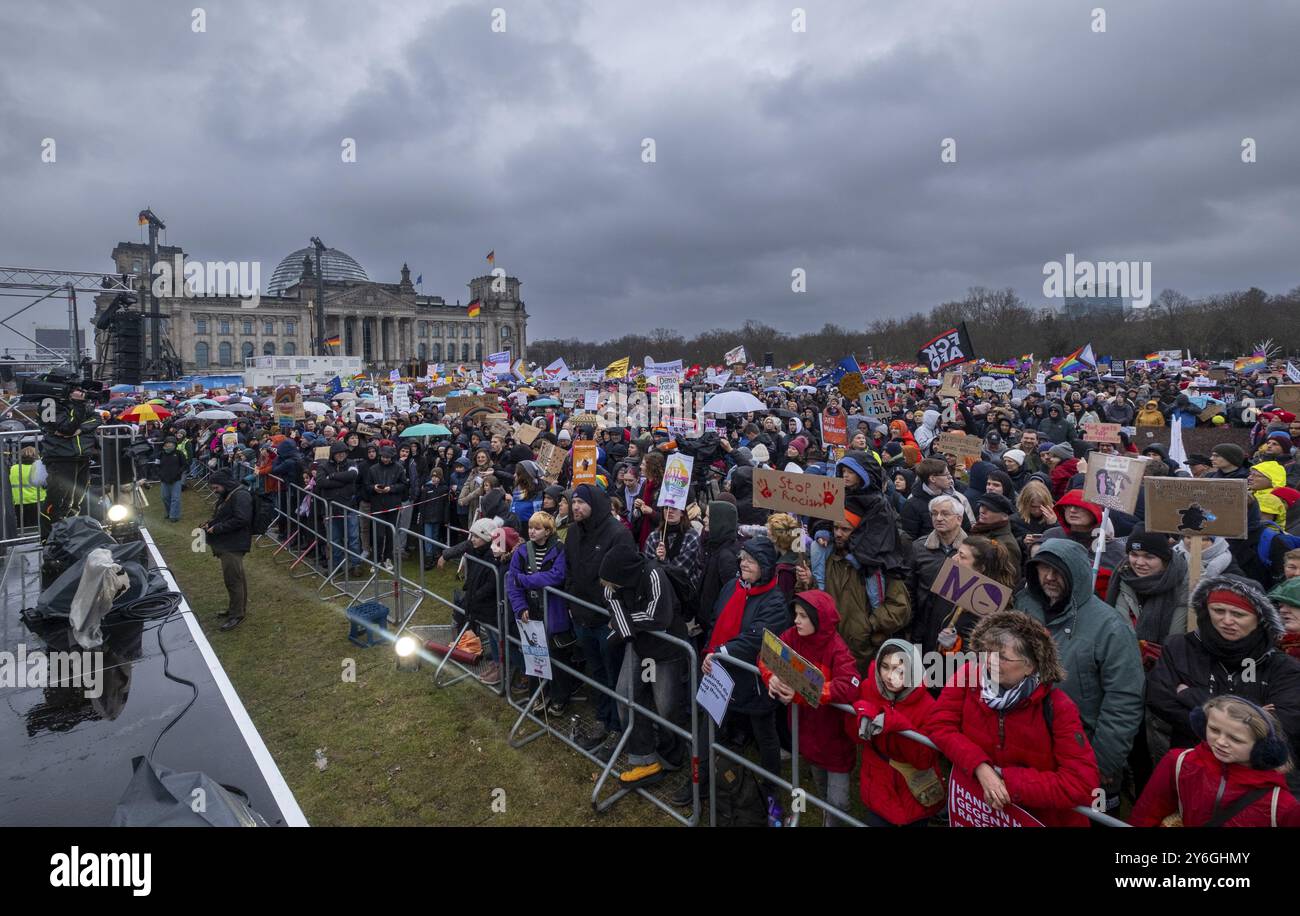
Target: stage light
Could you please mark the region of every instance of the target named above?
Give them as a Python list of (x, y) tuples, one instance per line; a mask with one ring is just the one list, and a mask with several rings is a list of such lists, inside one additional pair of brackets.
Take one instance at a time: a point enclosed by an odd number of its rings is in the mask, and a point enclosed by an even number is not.
[(412, 636), (401, 636), (396, 641), (394, 647), (397, 657), (396, 667), (400, 671), (417, 671), (420, 666), (420, 658), (417, 652), (418, 644)]
[(115, 525), (125, 522), (131, 515), (131, 508), (122, 504), (114, 504), (108, 510), (106, 516), (109, 523)]

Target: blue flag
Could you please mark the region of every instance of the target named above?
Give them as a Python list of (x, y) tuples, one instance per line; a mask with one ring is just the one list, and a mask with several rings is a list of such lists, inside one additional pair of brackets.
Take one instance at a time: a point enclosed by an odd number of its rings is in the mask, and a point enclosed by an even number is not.
[(336, 395), (340, 393), (343, 388), (340, 377), (337, 375), (331, 379), (329, 383), (329, 388), (331, 395)]
[(422, 274), (421, 274), (417, 276), (416, 285), (418, 285), (422, 284)]
[(816, 387), (821, 387), (825, 385), (837, 385), (849, 373), (860, 373), (860, 368), (854, 357), (845, 357), (838, 362), (834, 368), (816, 382)]

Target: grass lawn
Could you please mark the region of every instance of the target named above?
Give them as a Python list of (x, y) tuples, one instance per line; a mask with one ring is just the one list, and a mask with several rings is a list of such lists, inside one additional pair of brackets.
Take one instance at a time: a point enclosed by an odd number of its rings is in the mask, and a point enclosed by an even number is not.
[[(598, 771), (590, 762), (554, 739), (545, 736), (516, 751), (505, 741), (516, 714), (502, 699), (468, 680), (442, 690), (432, 685), (432, 669), (424, 664), (418, 673), (397, 672), (393, 651), (386, 643), (364, 650), (348, 642), (343, 600), (323, 601), (316, 594), (319, 578), (292, 579), (286, 563), (273, 562), (270, 547), (258, 547), (245, 559), (250, 591), (248, 619), (228, 634), (218, 630), (226, 600), (218, 561), (210, 554), (190, 551), (190, 530), (210, 516), (210, 504), (190, 490), (183, 493), (183, 524), (164, 522), (156, 487), (144, 519), (194, 610), (241, 699), (309, 821), (315, 825), (566, 825), (668, 825), (674, 822), (644, 799), (629, 795), (604, 814), (594, 813), (589, 799)], [(426, 601), (414, 623), (446, 623), (450, 618), (442, 606)], [(455, 579), (449, 569), (430, 576), (437, 592), (449, 596)], [(493, 789), (505, 789), (505, 812), (493, 811)], [(347, 658), (355, 661), (356, 682), (342, 680)], [(325, 769), (317, 768), (316, 749), (324, 749)]]

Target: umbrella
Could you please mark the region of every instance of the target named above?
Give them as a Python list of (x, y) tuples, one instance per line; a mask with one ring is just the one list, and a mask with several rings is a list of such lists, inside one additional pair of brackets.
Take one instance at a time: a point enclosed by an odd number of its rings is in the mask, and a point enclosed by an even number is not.
[(125, 384), (118, 384), (110, 387), (110, 392), (117, 393), (134, 391), (136, 386)]
[(450, 429), (442, 425), (427, 423), (422, 423), (409, 427), (400, 433), (399, 437), (419, 437), (442, 436), (451, 436)]
[(202, 405), (215, 407), (220, 406), (219, 402), (215, 400), (207, 398), (193, 398), (180, 402), (180, 406), (197, 405)]
[(120, 419), (128, 420), (141, 423), (158, 421), (170, 416), (172, 411), (146, 403), (131, 408), (120, 415)]
[(105, 404), (105, 408), (112, 410), (120, 409), (132, 406), (136, 403), (132, 398), (113, 398)]
[(169, 403), (168, 399), (162, 398), (154, 398), (146, 402), (150, 404), (161, 405), (165, 405)]
[(768, 409), (764, 403), (752, 395), (742, 391), (727, 391), (713, 397), (702, 407), (702, 413), (723, 414), (743, 413), (751, 411), (762, 412)]
[(206, 420), (231, 420), (236, 419), (236, 415), (232, 412), (228, 410), (210, 409), (199, 412), (196, 416), (197, 419)]
[(817, 391), (816, 387), (806, 385), (795, 386), (794, 390), (798, 392), (809, 393), (816, 393)]
[(775, 409), (770, 409), (766, 412), (771, 415), (782, 418), (790, 418), (799, 416), (797, 412), (783, 408), (777, 408)]
[(766, 393), (776, 392), (780, 392), (784, 390), (781, 386), (777, 385), (765, 387), (763, 390)]
[(533, 401), (529, 402), (527, 406), (532, 407), (556, 407), (560, 406), (560, 402), (553, 398), (540, 398)]
[(238, 413), (244, 413), (253, 412), (254, 408), (246, 403), (241, 402), (237, 403), (227, 404), (226, 409)]
[(323, 414), (327, 412), (331, 409), (328, 405), (317, 401), (305, 401), (303, 404), (304, 411), (319, 414)]

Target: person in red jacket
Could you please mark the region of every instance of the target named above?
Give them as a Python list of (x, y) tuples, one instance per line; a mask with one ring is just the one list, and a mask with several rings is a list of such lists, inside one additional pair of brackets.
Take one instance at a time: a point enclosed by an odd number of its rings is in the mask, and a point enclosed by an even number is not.
[(861, 686), (859, 699), (853, 704), (858, 716), (848, 720), (851, 733), (865, 743), (860, 774), (860, 795), (868, 811), (866, 822), (872, 826), (925, 826), (943, 803), (943, 784), (937, 768), (938, 754), (927, 746), (896, 733), (922, 729), (935, 701), (925, 686), (919, 646), (899, 639), (888, 639), (878, 651)]
[[(849, 704), (858, 694), (859, 680), (855, 661), (847, 645), (838, 633), (839, 615), (833, 598), (822, 590), (809, 590), (796, 594), (794, 600), (794, 625), (780, 634), (780, 638), (802, 657), (817, 666), (824, 678), (819, 704), (815, 709), (759, 661), (760, 672), (770, 695), (788, 706), (792, 702), (803, 707), (799, 711), (799, 754), (809, 762), (817, 795), (844, 812), (849, 810), (851, 772), (856, 761), (856, 748), (845, 729), (846, 714), (831, 704)], [(840, 820), (824, 812), (824, 826), (840, 826)]]
[(1300, 826), (1300, 805), (1289, 791), (1284, 774), (1292, 768), (1288, 742), (1273, 714), (1240, 697), (1221, 694), (1191, 712), (1190, 719), (1203, 740), (1191, 749), (1172, 749), (1162, 758), (1131, 813), (1130, 822), (1133, 826), (1181, 825), (1191, 827), (1212, 826), (1239, 827)]
[(972, 642), (980, 660), (955, 671), (926, 720), (930, 737), (954, 766), (981, 785), (985, 802), (999, 812), (1009, 803), (1022, 807), (1046, 826), (1087, 826), (1089, 820), (1072, 808), (1092, 804), (1100, 779), (1094, 753), (1087, 738), (1075, 702), (1055, 686), (1066, 678), (1053, 640), (1044, 626), (1020, 611), (1004, 611), (986, 616), (972, 633)]

